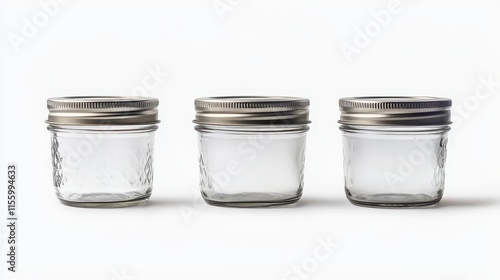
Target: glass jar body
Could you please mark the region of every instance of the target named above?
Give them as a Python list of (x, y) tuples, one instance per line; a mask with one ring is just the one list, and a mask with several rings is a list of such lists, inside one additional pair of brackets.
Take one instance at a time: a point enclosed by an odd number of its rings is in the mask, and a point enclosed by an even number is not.
[(307, 125), (283, 126), (276, 127), (264, 126), (223, 126), (199, 125), (195, 128), (198, 132), (199, 146), (200, 186), (202, 195), (206, 202), (213, 205), (241, 207), (258, 207), (284, 205), (297, 202), (302, 195), (304, 171)]
[(53, 179), (56, 195), (63, 204), (72, 206), (85, 207), (119, 207), (136, 205), (145, 203), (151, 195), (153, 180), (153, 168), (154, 136), (157, 125), (109, 126), (57, 126), (49, 125), (51, 136), (53, 175)]
[(435, 205), (441, 200), (444, 189), (446, 152), (448, 126), (407, 127), (399, 126), (366, 126), (342, 125), (343, 140), (345, 190), (347, 197), (353, 204), (365, 206), (384, 207), (418, 207)]

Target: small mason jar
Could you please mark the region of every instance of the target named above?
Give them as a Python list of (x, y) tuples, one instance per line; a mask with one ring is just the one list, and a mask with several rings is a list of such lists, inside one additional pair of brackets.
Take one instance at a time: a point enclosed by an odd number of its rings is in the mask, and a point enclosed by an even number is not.
[(154, 134), (158, 127), (158, 102), (157, 98), (103, 96), (101, 97), (70, 97), (50, 98), (47, 102), (49, 113), (47, 122), (51, 137), (53, 176), (53, 182), (56, 194), (60, 201), (65, 205), (81, 207), (121, 207), (141, 204), (146, 202), (151, 195), (153, 182), (153, 166)]
[(343, 140), (345, 191), (348, 199), (356, 205), (379, 207), (419, 207), (436, 205), (441, 199), (444, 191), (447, 136), (449, 130), (451, 99), (430, 97), (355, 97), (353, 98), (342, 98), (339, 102), (341, 113), (340, 121)]
[(239, 97), (219, 97), (199, 98), (195, 100), (196, 116), (194, 122), (198, 131), (200, 179), (201, 194), (206, 202), (212, 205), (239, 207), (260, 207), (285, 205), (297, 202), (302, 195), (303, 185), (306, 139), (306, 134), (309, 129), (309, 100), (304, 98), (282, 97), (266, 97), (243, 96)]

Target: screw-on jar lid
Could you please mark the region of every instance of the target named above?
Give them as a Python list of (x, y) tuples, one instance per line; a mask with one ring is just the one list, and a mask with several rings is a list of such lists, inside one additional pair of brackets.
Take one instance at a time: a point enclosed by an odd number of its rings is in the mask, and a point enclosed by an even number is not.
[(158, 106), (159, 102), (157, 98), (143, 97), (107, 96), (80, 96), (76, 97), (66, 97), (48, 98), (47, 105), (49, 112), (47, 123), (51, 125), (100, 125), (102, 124), (119, 125), (153, 124), (158, 123)]
[(432, 125), (446, 125), (451, 124), (450, 117), (451, 113), (450, 110), (452, 103), (451, 99), (432, 97), (406, 97), (402, 96), (392, 97), (361, 97), (341, 98), (339, 101), (341, 115), (339, 123), (349, 125), (394, 125), (409, 126)]
[(226, 97), (216, 97), (196, 98), (195, 103), (196, 115), (194, 123), (202, 125), (300, 125), (310, 123), (309, 118), (309, 100), (304, 98), (288, 97), (260, 96), (230, 96)]

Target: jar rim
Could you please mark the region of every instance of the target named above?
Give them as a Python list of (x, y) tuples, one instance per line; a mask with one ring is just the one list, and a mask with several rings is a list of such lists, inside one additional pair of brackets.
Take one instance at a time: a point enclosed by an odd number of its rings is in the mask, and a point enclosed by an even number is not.
[(158, 116), (158, 111), (159, 99), (151, 97), (129, 96), (70, 96), (66, 97), (55, 97), (47, 99), (47, 108), (49, 111), (47, 123), (51, 125), (123, 125), (146, 124), (152, 124), (159, 123)]
[(452, 100), (447, 98), (424, 96), (364, 96), (362, 97), (347, 97), (339, 99), (339, 105), (341, 113), (339, 123), (349, 125), (407, 126), (451, 125), (451, 112)]
[(214, 97), (206, 97), (194, 99), (196, 113), (194, 123), (201, 125), (235, 125), (239, 126), (252, 125), (282, 125), (309, 124), (309, 108), (310, 102), (307, 98), (283, 96), (218, 96)]

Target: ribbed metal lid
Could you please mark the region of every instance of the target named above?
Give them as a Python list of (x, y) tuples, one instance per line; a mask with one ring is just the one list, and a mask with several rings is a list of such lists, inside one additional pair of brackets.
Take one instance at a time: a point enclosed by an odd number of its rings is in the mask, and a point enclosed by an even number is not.
[(75, 97), (64, 97), (48, 98), (47, 105), (49, 112), (47, 123), (53, 125), (98, 125), (102, 124), (119, 125), (150, 124), (158, 123), (158, 108), (159, 103), (158, 99), (149, 97), (105, 96), (79, 96)]
[(309, 118), (309, 100), (304, 98), (269, 96), (228, 96), (226, 97), (213, 97), (197, 98), (195, 102), (196, 116), (194, 122), (198, 124), (215, 125), (283, 125), (306, 124), (310, 123)]
[(406, 96), (388, 97), (380, 96), (378, 97), (356, 97), (340, 98), (339, 103), (341, 114), (339, 123), (350, 125), (396, 125), (407, 126), (430, 125), (446, 125), (451, 124), (451, 107), (452, 103), (451, 99), (434, 97), (418, 96)]

